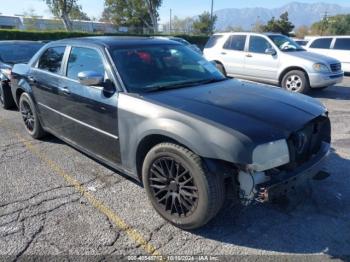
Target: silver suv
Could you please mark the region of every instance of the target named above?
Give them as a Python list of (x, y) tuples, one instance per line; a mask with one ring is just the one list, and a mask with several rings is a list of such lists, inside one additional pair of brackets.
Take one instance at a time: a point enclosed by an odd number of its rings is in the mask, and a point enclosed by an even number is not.
[(255, 33), (219, 33), (213, 35), (206, 44), (204, 51), (204, 55), (207, 60), (215, 61), (218, 68), (226, 75), (281, 86), (289, 91), (305, 93), (311, 88), (323, 88), (333, 85), (342, 81), (344, 74), (342, 70), (340, 61), (330, 57), (314, 53), (308, 52), (297, 44), (291, 39), (283, 35), (270, 33), (263, 34)]

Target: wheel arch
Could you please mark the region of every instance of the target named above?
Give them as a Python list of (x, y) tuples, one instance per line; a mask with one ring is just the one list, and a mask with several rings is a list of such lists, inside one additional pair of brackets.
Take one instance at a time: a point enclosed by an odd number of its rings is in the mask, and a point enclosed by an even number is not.
[(288, 67), (284, 69), (283, 70), (280, 74), (279, 77), (279, 82), (278, 80), (279, 86), (282, 86), (282, 81), (285, 75), (289, 72), (294, 70), (298, 70), (304, 72), (306, 77), (309, 82), (310, 82), (309, 76), (306, 70), (303, 68), (299, 66), (292, 66)]
[(32, 95), (32, 91), (31, 87), (25, 80), (21, 79), (22, 80), (19, 80), (17, 85), (15, 89), (14, 90), (13, 95), (16, 105), (19, 106), (19, 101), (21, 96), (24, 92), (28, 93), (31, 97), (33, 99)]
[(157, 134), (151, 134), (153, 135), (148, 135), (141, 140), (138, 145), (136, 152), (136, 161), (137, 175), (141, 182), (142, 180), (142, 166), (145, 158), (147, 154), (151, 149), (152, 148), (158, 144), (165, 142), (169, 142), (177, 144), (179, 144), (178, 141), (177, 141), (172, 138), (168, 136)]

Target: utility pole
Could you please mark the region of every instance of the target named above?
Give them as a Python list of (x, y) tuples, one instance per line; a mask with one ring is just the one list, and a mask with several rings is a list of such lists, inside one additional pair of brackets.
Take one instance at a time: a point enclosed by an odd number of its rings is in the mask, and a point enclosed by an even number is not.
[(214, 0), (211, 0), (211, 12), (210, 16), (211, 22), (211, 34), (213, 34), (214, 28), (213, 18), (213, 14)]
[(321, 35), (322, 36), (325, 30), (327, 25), (328, 25), (328, 11), (325, 11), (322, 21), (321, 32), (320, 31)]
[(170, 16), (169, 29), (169, 34), (171, 34), (172, 30), (172, 9), (170, 9)]

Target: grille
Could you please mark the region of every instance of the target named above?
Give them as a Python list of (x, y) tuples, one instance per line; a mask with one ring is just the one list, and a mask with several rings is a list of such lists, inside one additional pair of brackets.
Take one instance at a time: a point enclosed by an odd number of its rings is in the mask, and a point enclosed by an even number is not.
[(330, 65), (332, 72), (337, 72), (341, 71), (341, 63), (335, 63), (337, 64), (332, 64)]
[(288, 169), (294, 169), (295, 167), (308, 161), (313, 155), (318, 153), (321, 148), (323, 142), (331, 143), (331, 130), (330, 121), (328, 117), (320, 116), (310, 122), (302, 129), (292, 134), (288, 140), (288, 144), (290, 153), (290, 164), (286, 165)]

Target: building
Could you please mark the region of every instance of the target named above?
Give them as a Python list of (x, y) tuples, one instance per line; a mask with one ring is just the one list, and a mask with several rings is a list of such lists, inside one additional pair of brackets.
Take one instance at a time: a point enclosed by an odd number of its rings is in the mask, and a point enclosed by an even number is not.
[[(0, 29), (8, 29), (31, 30), (64, 30), (65, 28), (62, 20), (58, 19), (50, 19), (39, 17), (24, 17), (19, 15), (17, 16), (12, 16), (0, 15)], [(94, 21), (90, 21), (72, 20), (73, 31), (79, 31), (93, 33), (93, 32), (112, 33), (117, 33), (118, 31), (116, 27), (112, 23), (107, 23)]]

